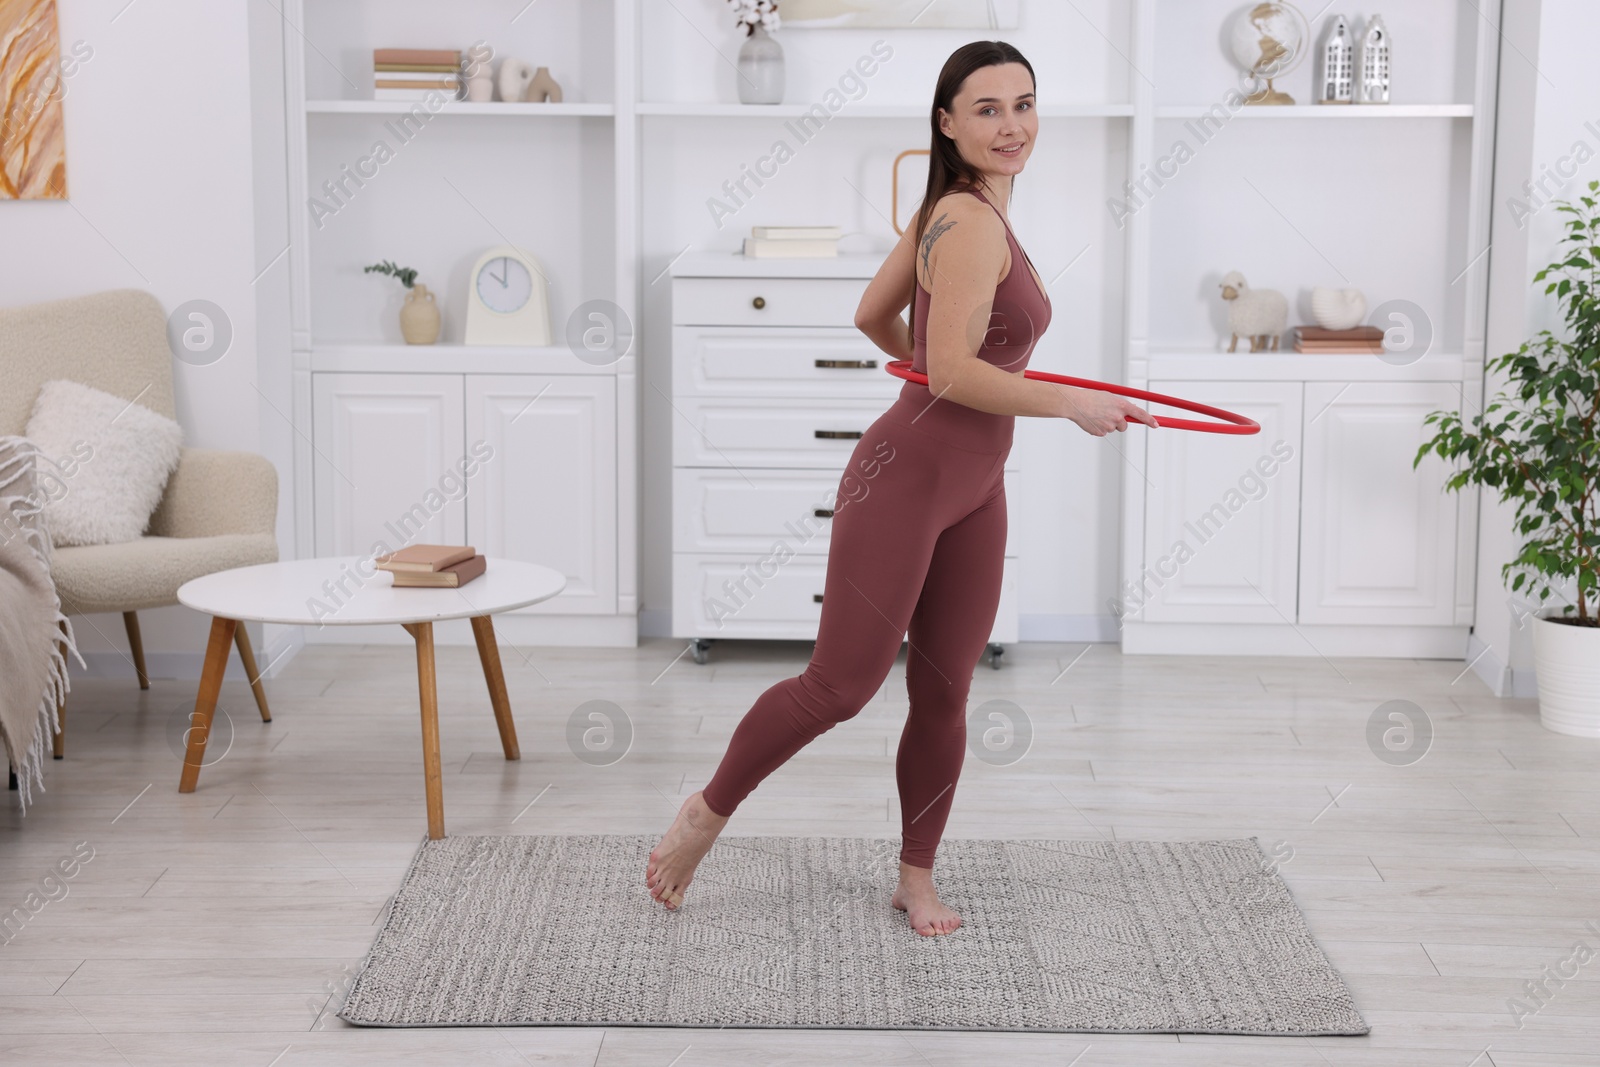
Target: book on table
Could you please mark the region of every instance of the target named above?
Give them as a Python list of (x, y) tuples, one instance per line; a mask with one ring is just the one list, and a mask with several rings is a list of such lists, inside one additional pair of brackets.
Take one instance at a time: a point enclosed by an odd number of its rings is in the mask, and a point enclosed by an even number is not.
[(469, 558), (432, 572), (410, 571), (398, 571), (393, 573), (392, 586), (399, 587), (459, 588), (486, 572), (486, 561), (484, 555), (476, 554)]
[(477, 553), (472, 546), (424, 544), (412, 544), (395, 551), (374, 557), (375, 565), (380, 569), (398, 573), (432, 573), (469, 559)]

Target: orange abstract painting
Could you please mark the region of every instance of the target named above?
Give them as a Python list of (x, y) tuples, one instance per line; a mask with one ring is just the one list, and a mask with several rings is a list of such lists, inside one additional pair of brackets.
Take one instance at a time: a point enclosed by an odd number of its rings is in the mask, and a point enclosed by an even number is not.
[(55, 0), (0, 0), (0, 199), (65, 199), (67, 195), (58, 20)]

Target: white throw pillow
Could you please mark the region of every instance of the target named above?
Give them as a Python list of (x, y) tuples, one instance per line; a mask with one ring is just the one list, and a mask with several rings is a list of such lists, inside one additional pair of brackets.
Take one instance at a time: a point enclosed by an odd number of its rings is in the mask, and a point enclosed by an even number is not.
[(37, 475), (43, 499), (43, 513), (54, 547), (133, 542), (142, 535), (181, 456), (182, 430), (177, 422), (118, 396), (73, 381), (57, 379), (43, 383), (24, 433), (42, 452)]

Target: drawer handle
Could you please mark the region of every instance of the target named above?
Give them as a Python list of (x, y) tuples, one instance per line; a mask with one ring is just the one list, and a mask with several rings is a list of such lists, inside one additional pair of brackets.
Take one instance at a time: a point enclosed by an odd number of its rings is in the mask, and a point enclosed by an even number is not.
[(874, 359), (864, 360), (838, 360), (816, 359), (815, 364), (816, 368), (831, 369), (874, 369), (878, 367), (878, 361)]
[(819, 594), (814, 594), (813, 599), (814, 603), (819, 603), (819, 604), (823, 602), (823, 594), (817, 593)]
[(764, 309), (766, 305), (766, 301), (764, 297), (760, 296), (756, 296), (752, 302), (753, 307), (759, 310)]
[(821, 518), (832, 518), (834, 515), (834, 509), (816, 508), (814, 511), (814, 516)]
[(865, 431), (821, 430), (814, 430), (815, 437), (819, 439), (859, 439), (863, 437)]

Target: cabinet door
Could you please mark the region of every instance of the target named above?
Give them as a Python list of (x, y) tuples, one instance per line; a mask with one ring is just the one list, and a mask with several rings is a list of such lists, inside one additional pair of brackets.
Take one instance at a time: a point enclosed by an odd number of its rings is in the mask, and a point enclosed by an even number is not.
[(471, 449), (493, 448), (468, 487), (467, 539), (485, 555), (540, 563), (564, 573), (568, 585), (558, 598), (520, 610), (526, 614), (614, 614), (617, 609), (617, 440), (615, 379), (605, 375), (468, 376), (466, 390), (466, 438)]
[(466, 531), (464, 495), (452, 473), (458, 471), (463, 454), (463, 384), (461, 375), (320, 373), (313, 374), (313, 404), (315, 532), (317, 555), (368, 555), (379, 542), (387, 550), (408, 543), (463, 544)]
[(1302, 560), (1299, 622), (1312, 623), (1452, 625), (1458, 497), (1441, 491), (1449, 470), (1440, 458), (1431, 454), (1414, 470), (1411, 461), (1428, 433), (1423, 419), (1431, 410), (1459, 408), (1457, 387), (1445, 382), (1306, 384), (1305, 491), (1302, 519)]
[(1297, 531), (1301, 475), (1300, 436), (1302, 385), (1297, 382), (1165, 382), (1152, 382), (1150, 389), (1232, 410), (1256, 420), (1263, 427), (1258, 435), (1222, 435), (1164, 429), (1127, 431), (1145, 436), (1147, 451), (1144, 556), (1139, 574), (1117, 592), (1119, 605), (1126, 617), (1155, 622), (1285, 623), (1294, 620), (1296, 611)]

